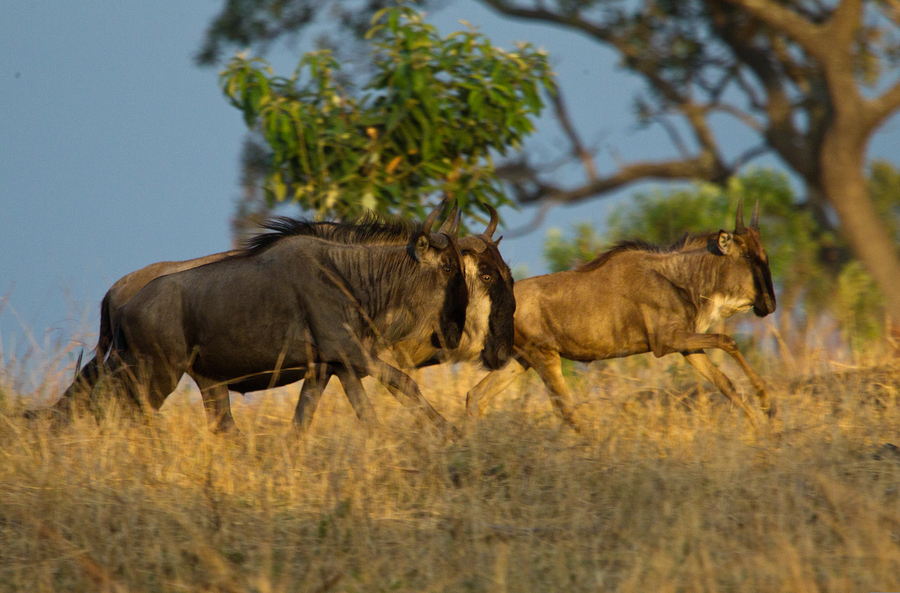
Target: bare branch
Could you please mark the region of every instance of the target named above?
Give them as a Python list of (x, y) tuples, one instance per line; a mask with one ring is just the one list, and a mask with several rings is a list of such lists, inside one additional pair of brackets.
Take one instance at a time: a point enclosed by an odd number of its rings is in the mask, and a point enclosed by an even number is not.
[[(727, 3), (744, 9), (762, 22), (784, 32), (792, 38), (811, 54), (819, 57), (828, 51), (829, 40), (822, 36), (822, 26), (813, 24), (783, 4), (770, 0), (723, 0)], [(859, 0), (849, 0), (854, 3)]]
[(880, 124), (886, 118), (896, 112), (900, 105), (900, 81), (897, 81), (892, 87), (876, 99), (869, 101), (869, 107), (866, 111), (868, 124), (873, 128)]
[(504, 15), (525, 20), (530, 20), (556, 24), (580, 30), (595, 38), (609, 41), (611, 34), (610, 29), (594, 25), (583, 19), (553, 12), (544, 8), (542, 3), (538, 3), (538, 8), (530, 9), (517, 6), (504, 0), (482, 0), (485, 4)]
[(738, 170), (754, 159), (772, 151), (772, 149), (767, 143), (763, 143), (755, 147), (747, 150), (735, 159), (736, 160), (732, 163), (731, 168), (736, 171)]
[(594, 180), (575, 188), (568, 189), (540, 181), (535, 170), (525, 163), (520, 162), (511, 167), (499, 167), (496, 171), (497, 177), (511, 185), (519, 203), (525, 204), (548, 200), (559, 203), (575, 203), (591, 198), (601, 197), (606, 193), (639, 181), (654, 179), (669, 180), (704, 180), (716, 183), (722, 183), (733, 172), (717, 160), (706, 154), (696, 158), (651, 162), (645, 161), (623, 165), (615, 174)]
[(663, 116), (654, 119), (663, 127), (663, 128), (678, 151), (681, 156), (688, 159), (690, 153), (687, 147), (682, 140), (677, 130), (667, 118)]
[(561, 90), (554, 80), (554, 91), (551, 95), (555, 113), (561, 127), (568, 138), (572, 145), (572, 153), (581, 161), (589, 180), (595, 180), (598, 176), (596, 166), (593, 159), (593, 155), (585, 148), (580, 138), (576, 132), (569, 116), (567, 108), (563, 100)]
[(893, 10), (893, 14), (889, 15), (885, 15), (891, 20), (896, 23), (900, 23), (900, 0), (884, 0), (885, 4), (886, 4)]
[(757, 120), (750, 114), (743, 110), (742, 110), (735, 106), (727, 104), (716, 104), (710, 107), (710, 111), (715, 111), (725, 113), (734, 117), (750, 129), (760, 134), (764, 133), (765, 129), (763, 124)]
[(516, 228), (510, 229), (503, 233), (504, 237), (510, 239), (518, 238), (529, 234), (539, 229), (543, 224), (547, 215), (552, 207), (557, 205), (554, 201), (548, 200), (541, 202), (534, 217), (531, 222)]
[(736, 83), (741, 90), (747, 96), (749, 105), (753, 108), (761, 111), (764, 110), (763, 98), (758, 95), (757, 91), (741, 72), (736, 78)]
[[(789, 161), (795, 157), (796, 143), (801, 137), (795, 126), (793, 118), (793, 108), (782, 78), (770, 60), (770, 54), (756, 44), (757, 28), (755, 23), (742, 19), (735, 19), (714, 0), (709, 0), (708, 4), (714, 25), (719, 32), (719, 36), (732, 50), (740, 61), (747, 65), (760, 82), (765, 93), (765, 97), (757, 97), (749, 83), (740, 77), (739, 84), (751, 99), (751, 105), (762, 110), (767, 120), (761, 132), (778, 153)], [(809, 173), (809, 169), (800, 169), (801, 174), (805, 176)], [(725, 0), (730, 3), (734, 0)]]

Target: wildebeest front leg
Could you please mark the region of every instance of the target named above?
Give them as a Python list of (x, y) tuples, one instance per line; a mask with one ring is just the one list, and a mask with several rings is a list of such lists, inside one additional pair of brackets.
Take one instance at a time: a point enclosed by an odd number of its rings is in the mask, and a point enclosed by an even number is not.
[[(765, 382), (747, 363), (733, 338), (724, 334), (698, 334), (682, 332), (673, 336), (672, 349), (678, 352), (691, 352), (713, 348), (717, 348), (726, 352), (735, 360), (747, 376), (759, 400), (760, 407), (771, 417), (774, 413), (775, 408), (770, 404)], [(707, 357), (705, 364), (710, 367), (716, 368)], [(728, 384), (734, 391), (734, 386), (728, 380)], [(716, 383), (722, 393), (726, 392)]]
[(715, 366), (704, 352), (699, 351), (697, 352), (684, 352), (682, 353), (686, 360), (704, 377), (711, 382), (736, 405), (740, 408), (756, 427), (755, 416), (752, 409), (743, 400), (738, 394), (729, 378)]
[(201, 391), (202, 401), (207, 415), (208, 425), (212, 431), (216, 433), (238, 431), (231, 412), (228, 385), (210, 380), (203, 377), (193, 376)]
[(527, 371), (529, 367), (528, 363), (516, 356), (502, 369), (489, 373), (467, 393), (466, 402), (467, 415), (471, 418), (483, 415), (487, 402), (509, 386), (516, 378)]
[(343, 388), (356, 414), (361, 421), (367, 422), (377, 422), (377, 416), (368, 398), (357, 374), (341, 366), (318, 365), (309, 372), (303, 384), (296, 409), (293, 421), (294, 428), (301, 433), (305, 432), (309, 427), (318, 404), (332, 375), (336, 375), (341, 382)]
[(310, 426), (319, 401), (332, 375), (330, 367), (326, 365), (317, 365), (310, 367), (302, 386), (293, 419), (293, 428), (300, 433), (306, 432)]
[(450, 424), (423, 396), (413, 379), (395, 367), (376, 359), (369, 366), (370, 375), (387, 386), (395, 397), (405, 405), (424, 415), (442, 430), (449, 430), (454, 433), (458, 433), (457, 429)]
[(699, 334), (686, 332), (675, 335), (670, 345), (673, 350), (681, 352), (690, 363), (704, 376), (711, 381), (727, 396), (734, 401), (740, 401), (732, 383), (722, 372), (717, 369), (702, 351), (711, 348), (717, 348), (725, 351), (737, 362), (750, 381), (759, 399), (761, 408), (771, 416), (774, 410), (768, 399), (765, 382), (753, 371), (740, 352), (734, 339), (724, 334)]
[(339, 366), (334, 369), (334, 373), (341, 382), (346, 395), (358, 418), (362, 421), (368, 423), (373, 423), (377, 422), (377, 417), (373, 407), (369, 399), (366, 394), (358, 374), (352, 370), (342, 366)]

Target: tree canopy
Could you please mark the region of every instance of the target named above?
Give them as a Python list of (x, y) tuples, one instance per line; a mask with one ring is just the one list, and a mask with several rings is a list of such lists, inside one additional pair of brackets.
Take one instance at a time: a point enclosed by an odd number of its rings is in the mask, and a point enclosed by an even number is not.
[(230, 60), (220, 77), (222, 89), (234, 106), (240, 109), (249, 128), (262, 136), (266, 143), (268, 174), (264, 186), (272, 203), (290, 199), (320, 216), (355, 216), (365, 209), (404, 215), (423, 215), (425, 199), (438, 194), (458, 199), (463, 213), (482, 215), (478, 202), (496, 206), (509, 202), (493, 174), (493, 155), (504, 155), (534, 129), (532, 119), (541, 113), (540, 88), (551, 88), (551, 75), (545, 54), (524, 43), (514, 51), (502, 51), (472, 29), (442, 37), (411, 8), (393, 8), (377, 13), (366, 37), (372, 41), (372, 73), (360, 88), (340, 76), (341, 65), (328, 49), (305, 54), (291, 77), (278, 77), (262, 59), (238, 55)]
[[(643, 81), (645, 90), (635, 102), (635, 117), (640, 124), (660, 126), (671, 139), (670, 156), (661, 156), (658, 145), (633, 161), (619, 161), (606, 172), (596, 166), (595, 153), (579, 134), (578, 122), (572, 122), (562, 93), (553, 98), (553, 111), (569, 144), (566, 154), (584, 170), (579, 179), (557, 177), (553, 165), (530, 153), (521, 154), (495, 168), (518, 204), (545, 202), (571, 203), (608, 195), (610, 191), (644, 180), (697, 180), (721, 184), (761, 155), (775, 155), (805, 184), (802, 198), (820, 226), (839, 231), (881, 287), (894, 320), (900, 320), (900, 264), (896, 243), (869, 194), (865, 169), (868, 142), (885, 121), (900, 110), (900, 4), (892, 0), (582, 0), (477, 0), (505, 17), (557, 27), (588, 38), (618, 53), (621, 67)], [(273, 38), (246, 27), (264, 14), (285, 26), (280, 34), (303, 31), (309, 24), (277, 17), (310, 5), (309, 0), (230, 0), (206, 39), (224, 46), (235, 43), (268, 43)], [(734, 154), (724, 151), (722, 139), (732, 129), (718, 124), (726, 119), (743, 128), (749, 140)], [(353, 5), (362, 12), (391, 2), (376, 0), (364, 6)], [(357, 17), (337, 21), (352, 29)], [(420, 5), (433, 6), (438, 0), (421, 0)], [(243, 27), (217, 27), (227, 22)]]

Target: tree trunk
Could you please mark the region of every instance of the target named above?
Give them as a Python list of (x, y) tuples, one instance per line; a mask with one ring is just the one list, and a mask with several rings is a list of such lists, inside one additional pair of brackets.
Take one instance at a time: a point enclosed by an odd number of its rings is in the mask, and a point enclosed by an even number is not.
[(885, 297), (887, 310), (892, 319), (900, 319), (900, 260), (897, 253), (897, 246), (882, 223), (869, 196), (864, 170), (865, 139), (860, 138), (859, 134), (836, 121), (834, 126), (824, 141), (821, 154), (822, 190), (839, 217), (841, 232), (857, 256), (862, 261), (881, 289)]

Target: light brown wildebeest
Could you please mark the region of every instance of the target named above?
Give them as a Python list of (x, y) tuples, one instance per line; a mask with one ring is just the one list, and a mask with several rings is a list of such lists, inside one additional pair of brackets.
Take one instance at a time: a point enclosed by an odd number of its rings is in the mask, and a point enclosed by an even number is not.
[(728, 353), (746, 373), (759, 398), (761, 407), (771, 415), (775, 412), (768, 400), (764, 381), (750, 368), (731, 336), (706, 332), (711, 324), (751, 307), (759, 318), (774, 312), (776, 304), (767, 256), (760, 237), (757, 201), (749, 227), (745, 227), (739, 202), (734, 230), (687, 237), (666, 250), (638, 242), (624, 242), (577, 269), (529, 278), (515, 283), (515, 358), (505, 369), (488, 374), (467, 396), (467, 410), (473, 417), (482, 413), (486, 400), (510, 384), (513, 379), (533, 366), (550, 390), (550, 398), (557, 412), (569, 423), (577, 426), (561, 367), (561, 358), (585, 362), (652, 352), (657, 358), (678, 351), (691, 365), (752, 418), (751, 410), (742, 402), (731, 381), (709, 359), (703, 350), (717, 347)]

